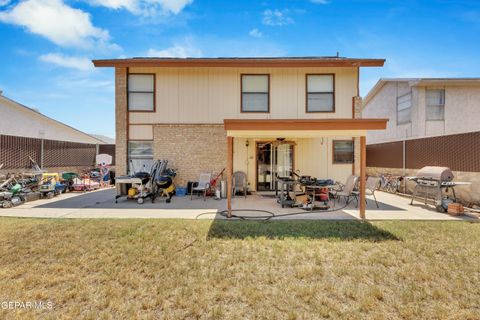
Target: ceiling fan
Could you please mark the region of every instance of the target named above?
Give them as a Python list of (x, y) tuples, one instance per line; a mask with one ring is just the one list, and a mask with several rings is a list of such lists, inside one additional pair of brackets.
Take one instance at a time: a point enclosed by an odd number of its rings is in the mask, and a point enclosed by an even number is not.
[(274, 147), (278, 147), (278, 146), (286, 144), (290, 144), (295, 146), (298, 144), (294, 141), (286, 141), (285, 138), (276, 138), (276, 140), (273, 140), (265, 142), (265, 143), (269, 143), (273, 145)]

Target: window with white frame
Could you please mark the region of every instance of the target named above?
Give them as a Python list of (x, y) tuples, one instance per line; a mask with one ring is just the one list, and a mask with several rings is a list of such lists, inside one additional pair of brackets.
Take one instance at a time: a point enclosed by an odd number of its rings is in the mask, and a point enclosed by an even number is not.
[(306, 76), (307, 96), (307, 101), (306, 112), (332, 112), (335, 110), (334, 103), (334, 74), (310, 74)]
[(154, 96), (155, 92), (154, 87), (154, 74), (128, 74), (128, 111), (154, 111)]
[(444, 120), (445, 98), (445, 89), (426, 89), (426, 120)]
[(411, 120), (411, 102), (412, 96), (411, 92), (405, 94), (398, 97), (397, 98), (397, 124), (401, 124), (410, 122)]
[(261, 74), (255, 75), (241, 75), (241, 112), (269, 112), (269, 75)]
[(130, 140), (128, 143), (128, 173), (131, 174), (138, 172), (150, 172), (151, 168), (153, 164), (153, 141), (136, 141)]

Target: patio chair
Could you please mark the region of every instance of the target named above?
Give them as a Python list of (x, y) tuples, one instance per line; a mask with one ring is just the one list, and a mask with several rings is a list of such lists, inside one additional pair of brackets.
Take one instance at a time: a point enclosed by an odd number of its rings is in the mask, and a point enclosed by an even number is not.
[(236, 195), (238, 191), (242, 191), (245, 198), (247, 197), (248, 192), (248, 188), (247, 175), (242, 171), (236, 171), (233, 175), (233, 196), (235, 196)]
[(193, 193), (195, 192), (199, 193), (202, 192), (203, 194), (204, 201), (206, 201), (206, 195), (207, 191), (210, 187), (211, 175), (210, 173), (203, 173), (201, 174), (200, 175), (199, 180), (196, 186), (191, 188), (191, 201), (193, 198)]
[(347, 179), (347, 180), (342, 189), (335, 192), (334, 191), (334, 195), (337, 201), (339, 201), (342, 196), (345, 200), (347, 206), (350, 202), (352, 198), (357, 199), (357, 203), (358, 201), (357, 197), (353, 191), (357, 182), (358, 178), (358, 177), (354, 175), (350, 175)]
[[(380, 208), (376, 199), (375, 192), (377, 190), (380, 183), (380, 178), (371, 176), (367, 178), (365, 188), (365, 194), (368, 195), (372, 195), (374, 199), (377, 208)], [(358, 191), (353, 191), (354, 195), (357, 200), (357, 208), (358, 206), (358, 200), (360, 192)], [(367, 199), (365, 199), (366, 204), (367, 203)]]

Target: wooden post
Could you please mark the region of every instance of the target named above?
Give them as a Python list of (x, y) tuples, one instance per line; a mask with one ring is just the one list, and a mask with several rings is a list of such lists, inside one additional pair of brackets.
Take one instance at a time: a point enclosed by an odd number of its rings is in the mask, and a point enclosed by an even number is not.
[(233, 137), (228, 136), (227, 139), (227, 201), (228, 217), (231, 218), (232, 216), (232, 208), (231, 204), (232, 192), (232, 186), (233, 164)]
[(361, 135), (360, 140), (360, 196), (359, 203), (360, 217), (362, 220), (366, 218), (365, 213), (366, 205), (365, 201), (366, 179), (366, 137)]

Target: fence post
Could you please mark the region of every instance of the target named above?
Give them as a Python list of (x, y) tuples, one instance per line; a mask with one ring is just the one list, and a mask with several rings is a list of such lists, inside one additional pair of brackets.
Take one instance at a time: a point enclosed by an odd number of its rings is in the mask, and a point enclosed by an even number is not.
[(44, 165), (44, 140), (45, 139), (41, 138), (41, 142), (40, 159), (40, 168), (43, 169)]

